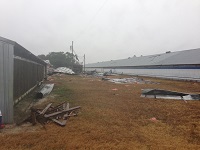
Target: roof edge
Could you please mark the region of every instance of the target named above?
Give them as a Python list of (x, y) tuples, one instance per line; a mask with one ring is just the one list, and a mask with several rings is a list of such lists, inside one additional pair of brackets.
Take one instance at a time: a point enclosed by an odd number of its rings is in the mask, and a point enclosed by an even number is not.
[(16, 44), (16, 42), (8, 39), (0, 36), (0, 41), (1, 41), (14, 45)]

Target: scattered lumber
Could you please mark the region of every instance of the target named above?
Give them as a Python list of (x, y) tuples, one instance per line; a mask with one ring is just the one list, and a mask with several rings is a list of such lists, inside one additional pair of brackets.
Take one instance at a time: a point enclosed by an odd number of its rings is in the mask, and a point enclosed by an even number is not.
[(80, 106), (76, 106), (76, 107), (69, 108), (69, 103), (67, 103), (65, 102), (53, 107), (51, 102), (43, 109), (35, 108), (33, 107), (29, 110), (31, 110), (31, 115), (25, 121), (31, 122), (34, 125), (38, 122), (44, 126), (47, 123), (51, 121), (52, 121), (57, 124), (61, 126), (65, 126), (68, 119), (73, 116), (77, 116), (77, 110), (81, 108)]

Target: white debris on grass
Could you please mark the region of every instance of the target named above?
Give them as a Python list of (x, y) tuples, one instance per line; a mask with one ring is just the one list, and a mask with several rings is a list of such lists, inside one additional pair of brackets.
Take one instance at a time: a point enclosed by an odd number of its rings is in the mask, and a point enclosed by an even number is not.
[(111, 82), (118, 83), (140, 83), (141, 84), (145, 82), (141, 79), (137, 78), (123, 78), (121, 79), (112, 79), (108, 80)]
[(114, 83), (129, 83), (144, 84), (158, 84), (160, 83), (149, 81), (150, 80), (145, 80), (138, 78), (123, 78), (119, 79), (113, 79), (107, 80)]
[(54, 72), (59, 73), (71, 74), (75, 74), (72, 70), (72, 69), (65, 67), (60, 67), (56, 69), (55, 68)]

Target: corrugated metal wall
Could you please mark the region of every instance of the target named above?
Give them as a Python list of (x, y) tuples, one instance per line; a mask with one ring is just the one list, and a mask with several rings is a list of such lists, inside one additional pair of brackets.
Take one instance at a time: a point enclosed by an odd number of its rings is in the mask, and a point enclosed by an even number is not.
[(41, 81), (45, 78), (46, 74), (46, 63), (21, 46), (15, 42), (4, 38), (0, 37), (0, 109), (2, 113), (3, 119), (3, 123), (13, 123), (13, 118), (14, 114), (13, 113), (14, 103), (17, 102), (20, 97), (32, 89), (37, 83)]
[(9, 44), (2, 41), (0, 41), (0, 109), (2, 112), (3, 118), (3, 122), (6, 123), (13, 123), (13, 67), (14, 47), (12, 44)]
[(46, 63), (42, 60), (37, 57), (23, 47), (17, 43), (15, 43), (14, 48), (14, 101), (15, 105), (20, 99), (32, 89), (40, 82), (45, 78), (46, 74)]
[(14, 59), (14, 100), (18, 99), (21, 96), (25, 93), (30, 89), (34, 87), (37, 83), (43, 80), (45, 76), (45, 66), (42, 65), (35, 62), (30, 61), (25, 59), (22, 59), (17, 57), (17, 58)]

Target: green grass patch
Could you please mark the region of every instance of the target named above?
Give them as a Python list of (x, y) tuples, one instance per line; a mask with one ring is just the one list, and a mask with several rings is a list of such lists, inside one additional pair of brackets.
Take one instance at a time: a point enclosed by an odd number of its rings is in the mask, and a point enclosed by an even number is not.
[(55, 95), (55, 100), (58, 101), (62, 102), (66, 101), (72, 103), (70, 102), (74, 102), (72, 100), (73, 94), (74, 92), (70, 89), (66, 87), (55, 87), (53, 91), (52, 92), (53, 95)]

